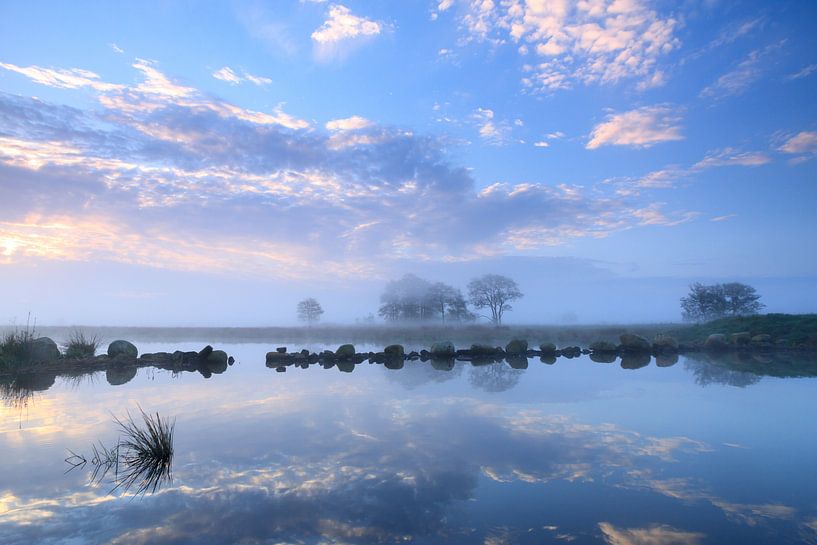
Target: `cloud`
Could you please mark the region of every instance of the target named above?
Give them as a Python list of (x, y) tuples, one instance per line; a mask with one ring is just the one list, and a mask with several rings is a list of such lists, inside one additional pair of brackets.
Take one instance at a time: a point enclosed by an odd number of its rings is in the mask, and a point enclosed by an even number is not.
[(693, 170), (700, 170), (714, 167), (731, 166), (744, 166), (751, 167), (764, 165), (771, 162), (771, 158), (765, 152), (748, 152), (737, 150), (733, 148), (724, 148), (726, 149), (710, 152), (707, 156), (692, 167)]
[(124, 53), (124, 50), (115, 43), (110, 43), (109, 46), (115, 53), (119, 53), (120, 54)]
[(337, 4), (329, 7), (327, 18), (320, 27), (312, 33), (311, 37), (317, 48), (316, 52), (319, 58), (326, 59), (344, 54), (345, 50), (339, 48), (379, 35), (383, 29), (382, 23), (352, 14), (351, 10), (345, 6)]
[(590, 139), (586, 145), (586, 149), (595, 149), (607, 145), (616, 145), (646, 148), (662, 142), (682, 140), (680, 117), (670, 106), (649, 106), (621, 113), (609, 114), (605, 121), (595, 126), (591, 132)]
[(787, 80), (795, 80), (805, 78), (817, 71), (817, 62), (806, 66), (799, 71), (795, 73), (791, 74), (786, 77)]
[(367, 119), (360, 116), (352, 116), (348, 118), (336, 119), (330, 121), (325, 124), (326, 129), (332, 131), (342, 131), (357, 130), (371, 127), (375, 124)]
[(726, 97), (739, 95), (746, 91), (750, 86), (763, 77), (767, 69), (769, 61), (783, 47), (785, 40), (753, 51), (733, 69), (719, 77), (716, 81), (702, 90), (699, 95), (704, 98), (722, 99)]
[(239, 75), (229, 67), (226, 66), (212, 73), (212, 76), (217, 79), (227, 82), (234, 85), (240, 84), (244, 82), (248, 82), (257, 85), (266, 85), (273, 82), (270, 78), (252, 75), (244, 71)]
[(13, 64), (0, 62), (0, 68), (24, 75), (36, 83), (51, 87), (67, 89), (77, 89), (85, 87), (104, 92), (123, 88), (123, 86), (101, 81), (100, 76), (93, 72), (87, 70), (75, 68), (65, 69), (42, 68), (37, 66), (21, 67)]
[(809, 159), (817, 155), (817, 132), (811, 131), (803, 131), (788, 138), (782, 145), (778, 147), (778, 150), (784, 153), (800, 155), (795, 159), (800, 161)]
[[(512, 125), (508, 120), (496, 119), (494, 111), (487, 108), (479, 108), (470, 116), (477, 127), (480, 138), (490, 145), (500, 146), (509, 143), (512, 131)], [(516, 126), (520, 125), (516, 122)]]
[[(575, 84), (614, 84), (626, 79), (639, 79), (643, 88), (664, 84), (664, 76), (658, 65), (659, 60), (680, 46), (680, 42), (674, 35), (678, 22), (673, 17), (663, 17), (638, 0), (623, 1), (617, 0), (543, 2), (527, 0), (514, 0), (506, 2), (460, 0), (456, 3), (460, 25), (466, 32), (464, 43), (486, 41), (498, 47), (513, 42), (522, 56), (532, 51), (539, 60), (524, 67), (523, 85), (534, 92), (551, 91), (570, 88)], [(438, 13), (449, 10), (456, 2), (449, 1), (438, 4)]]
[(640, 528), (619, 528), (607, 522), (602, 522), (598, 525), (604, 536), (605, 541), (610, 545), (699, 545), (705, 539), (705, 534), (698, 532), (690, 532), (676, 529), (669, 526), (655, 526)]
[[(449, 161), (442, 141), (399, 128), (383, 127), (357, 115), (327, 122), (325, 131), (280, 110), (259, 113), (206, 95), (163, 74), (156, 63), (139, 60), (132, 66), (142, 78), (129, 86), (93, 88), (99, 107), (83, 110), (0, 93), (0, 212), (5, 263), (43, 258), (70, 261), (109, 261), (183, 270), (198, 267), (216, 272), (271, 277), (331, 278), (339, 274), (372, 277), (399, 260), (438, 262), (524, 253), (586, 237), (599, 238), (627, 229), (676, 224), (690, 214), (647, 201), (566, 184), (553, 185), (540, 180), (482, 186), (463, 168)], [(477, 111), (487, 139), (513, 125), (485, 110)]]

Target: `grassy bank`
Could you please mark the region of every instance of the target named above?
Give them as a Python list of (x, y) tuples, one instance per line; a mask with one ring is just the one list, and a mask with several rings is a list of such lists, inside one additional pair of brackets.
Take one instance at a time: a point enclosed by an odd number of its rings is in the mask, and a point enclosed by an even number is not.
[(691, 343), (701, 343), (711, 334), (721, 334), (730, 335), (734, 333), (747, 332), (751, 335), (767, 334), (771, 336), (773, 342), (784, 340), (788, 341), (791, 345), (817, 348), (817, 314), (767, 314), (747, 316), (724, 318), (705, 323), (678, 327), (668, 332), (682, 342)]

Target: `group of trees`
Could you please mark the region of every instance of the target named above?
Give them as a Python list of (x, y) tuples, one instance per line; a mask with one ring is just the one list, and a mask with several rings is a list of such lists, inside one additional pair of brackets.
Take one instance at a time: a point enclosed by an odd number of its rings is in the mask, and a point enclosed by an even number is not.
[(401, 278), (388, 283), (384, 292), (381, 296), (381, 305), (377, 313), (388, 322), (437, 320), (444, 322), (473, 322), (479, 317), (468, 308), (468, 302), (476, 309), (488, 309), (491, 316), (484, 316), (499, 326), (505, 312), (512, 310), (511, 301), (521, 298), (522, 294), (514, 280), (500, 275), (490, 274), (472, 280), (467, 286), (468, 296), (467, 302), (460, 290), (441, 282), (431, 282), (412, 274), (406, 274)]
[[(502, 275), (488, 274), (471, 280), (467, 287), (468, 301), (459, 289), (441, 282), (432, 282), (411, 274), (407, 274), (399, 279), (390, 281), (381, 296), (381, 304), (377, 313), (388, 322), (409, 322), (437, 320), (441, 322), (466, 323), (475, 321), (480, 316), (488, 319), (496, 325), (501, 325), (504, 314), (512, 309), (511, 302), (523, 296), (515, 281)], [(319, 302), (313, 298), (307, 298), (297, 304), (297, 319), (311, 325), (319, 321), (324, 312)], [(477, 310), (487, 309), (488, 314), (479, 316), (467, 308), (469, 303)]]
[(700, 283), (691, 284), (689, 294), (681, 298), (682, 315), (684, 320), (694, 322), (702, 322), (724, 317), (757, 314), (765, 305), (759, 302), (760, 297), (754, 288), (748, 285), (736, 282), (729, 283), (705, 285)]

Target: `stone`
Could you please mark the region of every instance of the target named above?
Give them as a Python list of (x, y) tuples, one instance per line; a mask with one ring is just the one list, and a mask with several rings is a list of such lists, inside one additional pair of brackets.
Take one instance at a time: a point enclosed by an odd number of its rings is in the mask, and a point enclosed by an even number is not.
[(669, 367), (674, 365), (678, 362), (679, 358), (678, 353), (664, 353), (656, 356), (656, 365), (659, 367)]
[(598, 363), (613, 363), (617, 358), (617, 354), (613, 352), (592, 352), (589, 356), (592, 361)]
[(112, 386), (124, 385), (134, 378), (137, 373), (137, 367), (133, 366), (121, 366), (115, 365), (106, 369), (106, 381)]
[(384, 356), (387, 358), (403, 358), (405, 353), (403, 345), (395, 344), (393, 345), (389, 345), (384, 348)]
[(622, 352), (639, 353), (650, 353), (652, 350), (652, 344), (646, 339), (639, 335), (626, 333), (619, 336), (621, 345), (619, 347)]
[(708, 350), (724, 350), (729, 349), (730, 345), (725, 335), (716, 333), (708, 336), (704, 344), (704, 348)]
[(759, 334), (751, 337), (751, 344), (764, 344), (771, 343), (771, 335), (767, 334)]
[(456, 352), (454, 344), (450, 341), (443, 341), (441, 342), (437, 342), (433, 344), (430, 349), (430, 355), (435, 358), (449, 358), (454, 356)]
[(633, 370), (645, 367), (650, 364), (651, 358), (650, 354), (641, 352), (642, 353), (635, 353), (625, 354), (622, 358), (620, 365), (623, 369), (628, 369)]
[(528, 348), (528, 344), (527, 340), (519, 339), (513, 339), (506, 345), (505, 350), (506, 354), (515, 355), (526, 354)]
[(58, 345), (51, 338), (45, 337), (39, 337), (32, 341), (30, 353), (30, 360), (34, 363), (50, 362), (59, 359), (61, 354)]
[(222, 350), (212, 350), (206, 359), (207, 364), (218, 366), (228, 366), (228, 357), (227, 353)]
[(450, 358), (446, 359), (436, 358), (431, 360), (431, 365), (433, 369), (440, 371), (451, 371), (455, 365), (455, 360)]
[(556, 344), (548, 342), (550, 343), (544, 343), (540, 344), (539, 348), (540, 352), (544, 355), (554, 355), (557, 350)]
[(511, 368), (523, 370), (528, 368), (528, 360), (525, 354), (517, 354), (515, 355), (510, 355), (506, 356), (505, 360)]
[(497, 355), (498, 351), (496, 348), (486, 344), (472, 344), (470, 348), (470, 352), (473, 357), (489, 357)]
[(613, 353), (617, 352), (617, 345), (608, 341), (600, 340), (592, 343), (589, 346), (591, 353)]
[(279, 347), (278, 346), (275, 350), (279, 353), (286, 353), (287, 351), (287, 347), (283, 346)]
[(730, 337), (730, 339), (735, 346), (745, 346), (750, 344), (752, 339), (750, 332), (739, 332), (733, 333)]
[(657, 353), (674, 353), (679, 351), (679, 343), (674, 337), (667, 335), (658, 335), (654, 338), (653, 345), (653, 350)]
[(545, 364), (550, 365), (551, 365), (555, 364), (557, 359), (555, 355), (549, 354), (542, 354), (544, 355), (540, 356), (540, 361)]
[(337, 366), (338, 370), (345, 373), (350, 373), (354, 371), (355, 367), (355, 363), (348, 360), (338, 361)]
[(206, 345), (200, 352), (199, 350), (198, 357), (202, 360), (207, 360), (207, 359), (213, 351), (213, 347), (210, 345)]
[(109, 344), (107, 351), (108, 356), (113, 357), (121, 356), (135, 359), (138, 355), (138, 351), (135, 345), (125, 340), (115, 340)]
[(335, 356), (340, 359), (350, 359), (354, 357), (356, 353), (354, 345), (350, 344), (346, 344), (339, 346), (335, 353)]

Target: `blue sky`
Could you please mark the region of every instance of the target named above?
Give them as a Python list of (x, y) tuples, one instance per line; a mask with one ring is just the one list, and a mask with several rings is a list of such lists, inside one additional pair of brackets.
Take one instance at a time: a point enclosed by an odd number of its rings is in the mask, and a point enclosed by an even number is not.
[(804, 312), (817, 308), (817, 254), (814, 250), (817, 148), (817, 6), (812, 2), (485, 1), (295, 2), (4, 3), (0, 10), (0, 246), (6, 321), (30, 312), (50, 323), (210, 323), (243, 325), (292, 322), (296, 300), (314, 294), (324, 301), (329, 321), (349, 321), (376, 310), (378, 294), (387, 280), (408, 272), (464, 287), (471, 275), (494, 271), (517, 278), (526, 296), (509, 320), (552, 322), (569, 313), (584, 321), (677, 320), (677, 302), (689, 282), (734, 279), (757, 284), (769, 310)]

